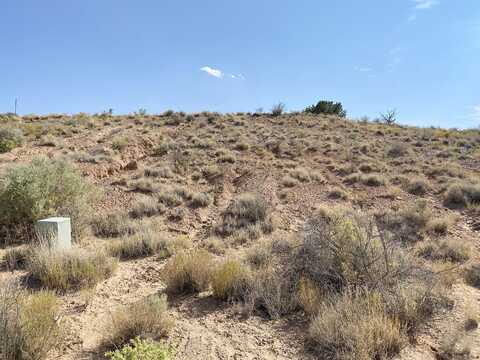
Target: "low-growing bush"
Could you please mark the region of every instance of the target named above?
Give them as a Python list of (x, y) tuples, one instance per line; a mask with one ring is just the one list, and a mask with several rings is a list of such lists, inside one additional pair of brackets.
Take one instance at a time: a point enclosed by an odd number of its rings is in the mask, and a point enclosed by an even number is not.
[(211, 196), (206, 193), (198, 193), (193, 195), (190, 201), (189, 205), (194, 208), (198, 208), (205, 207), (209, 206), (212, 202)]
[(464, 262), (470, 258), (471, 249), (464, 241), (451, 239), (447, 239), (443, 240), (432, 240), (422, 245), (419, 251), (419, 255), (425, 258), (438, 261), (438, 260), (456, 263)]
[(105, 355), (108, 359), (115, 360), (169, 360), (173, 359), (175, 352), (174, 348), (170, 345), (160, 342), (155, 342), (149, 339), (143, 340), (138, 337), (131, 340), (129, 344), (125, 345), (120, 349), (106, 353)]
[(163, 271), (162, 279), (166, 285), (166, 291), (173, 294), (195, 292), (203, 291), (208, 288), (213, 267), (212, 259), (212, 255), (205, 250), (201, 249), (197, 250), (183, 251), (176, 254), (166, 265)]
[(426, 202), (422, 201), (418, 201), (416, 204), (402, 208), (396, 211), (388, 211), (381, 214), (377, 214), (381, 227), (387, 230), (397, 239), (403, 242), (415, 242), (421, 240), (432, 216), (431, 212), (428, 208)]
[(298, 249), (295, 261), (297, 272), (303, 274), (319, 286), (328, 290), (338, 291), (348, 287), (370, 287), (375, 288), (389, 285), (399, 280), (395, 277), (405, 273), (403, 268), (405, 259), (401, 250), (397, 245), (391, 243), (391, 239), (385, 234), (378, 231), (375, 219), (371, 216), (359, 214), (350, 209), (338, 207), (330, 210), (322, 209), (307, 222), (303, 240)]
[(34, 294), (30, 294), (20, 289), (18, 285), (14, 283), (4, 283), (0, 285), (0, 332), (1, 336), (0, 345), (0, 355), (3, 360), (13, 360), (24, 359), (41, 360), (45, 359), (50, 351), (62, 341), (62, 326), (60, 322), (60, 310), (54, 293), (47, 291), (40, 291)]
[(475, 264), (466, 270), (465, 273), (464, 277), (467, 284), (476, 288), (480, 289), (480, 264)]
[(216, 267), (212, 274), (212, 281), (213, 296), (219, 299), (231, 301), (241, 300), (245, 300), (246, 295), (251, 285), (251, 275), (248, 267), (237, 260), (231, 259), (230, 260), (226, 260)]
[(222, 222), (215, 229), (216, 233), (222, 236), (228, 236), (234, 234), (235, 232), (258, 226), (263, 233), (270, 233), (273, 228), (267, 202), (264, 199), (257, 195), (248, 193), (245, 193), (235, 198), (222, 215)]
[(111, 315), (111, 319), (106, 325), (102, 342), (105, 348), (119, 348), (126, 344), (132, 339), (137, 337), (146, 338), (157, 338), (166, 336), (173, 327), (174, 323), (170, 316), (167, 314), (168, 306), (166, 296), (153, 295), (133, 304), (116, 309)]
[(77, 171), (66, 162), (62, 160), (35, 159), (29, 165), (18, 165), (9, 169), (6, 175), (5, 183), (0, 189), (0, 227), (4, 232), (23, 233), (18, 235), (26, 239), (33, 238), (35, 224), (37, 220), (51, 216), (69, 216), (72, 220), (72, 228), (74, 239), (78, 239), (86, 229), (91, 215), (91, 206), (96, 197), (96, 193), (91, 185), (87, 183)]
[(340, 117), (346, 117), (346, 111), (344, 110), (341, 102), (337, 102), (329, 101), (321, 100), (323, 101), (320, 101), (316, 104), (308, 107), (304, 110), (306, 113), (319, 114), (329, 114), (336, 115)]
[(105, 238), (124, 236), (133, 234), (136, 230), (132, 223), (129, 221), (128, 217), (125, 213), (121, 212), (115, 212), (113, 213), (109, 213), (103, 216), (97, 217), (93, 219), (91, 224), (94, 235), (98, 237)]
[(409, 152), (409, 147), (408, 145), (404, 143), (399, 142), (391, 145), (387, 150), (387, 155), (392, 158), (396, 158), (404, 156), (408, 154)]
[(406, 185), (406, 189), (408, 193), (415, 195), (425, 195), (429, 189), (431, 187), (425, 179), (420, 179), (416, 178), (418, 179), (410, 179), (408, 183)]
[(110, 258), (102, 251), (88, 251), (78, 248), (74, 248), (62, 251), (43, 247), (33, 248), (31, 255), (27, 261), (27, 269), (30, 277), (38, 281), (45, 288), (61, 291), (74, 290), (93, 286), (99, 282), (111, 276), (115, 270), (117, 263), (114, 258)]
[(160, 203), (155, 199), (150, 197), (146, 197), (136, 202), (132, 207), (130, 211), (130, 216), (136, 219), (146, 217), (151, 217), (160, 214), (164, 213), (166, 210), (164, 204)]
[(399, 322), (388, 316), (387, 310), (380, 294), (374, 292), (356, 293), (347, 292), (347, 293), (324, 304), (319, 311), (317, 316), (310, 325), (309, 338), (314, 351), (321, 359), (354, 359), (358, 360), (385, 359), (397, 354), (406, 343), (406, 337), (402, 332)]
[(444, 195), (444, 205), (451, 208), (462, 208), (480, 203), (480, 185), (467, 184), (463, 183), (454, 183), (448, 187)]
[(17, 147), (21, 146), (24, 140), (22, 132), (20, 129), (12, 128), (0, 128), (0, 153), (5, 153), (10, 151)]
[(166, 236), (166, 235), (148, 228), (138, 232), (132, 236), (123, 238), (110, 243), (108, 247), (110, 255), (123, 259), (132, 259), (150, 256), (158, 254), (163, 258), (171, 255), (173, 250), (173, 241)]

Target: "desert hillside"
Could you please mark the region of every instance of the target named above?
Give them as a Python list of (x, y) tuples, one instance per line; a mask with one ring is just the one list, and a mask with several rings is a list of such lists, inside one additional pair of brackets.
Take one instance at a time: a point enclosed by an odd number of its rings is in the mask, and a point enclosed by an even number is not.
[[(37, 116), (0, 116), (0, 311), (0, 359), (104, 359), (107, 351), (112, 359), (341, 359), (472, 359), (480, 357), (480, 337), (477, 323), (480, 319), (480, 131), (412, 127), (319, 114), (295, 113), (183, 113), (170, 111), (154, 116), (143, 111), (130, 115), (90, 114)], [(53, 216), (69, 216), (73, 227), (73, 248), (61, 251), (49, 247), (35, 229), (36, 221)], [(128, 357), (120, 354), (134, 338), (130, 350), (149, 353), (151, 357)]]

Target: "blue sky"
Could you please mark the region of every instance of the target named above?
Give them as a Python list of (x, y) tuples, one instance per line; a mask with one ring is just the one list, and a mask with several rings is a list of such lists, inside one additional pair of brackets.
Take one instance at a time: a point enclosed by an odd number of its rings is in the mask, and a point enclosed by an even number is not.
[(189, 112), (205, 110), (225, 112), (254, 110), (261, 107), (268, 111), (274, 103), (284, 102), (288, 110), (299, 110), (321, 99), (341, 100), (351, 117), (375, 116), (390, 108), (396, 108), (400, 122), (422, 126), (473, 127), (480, 125), (480, 0), (474, 0), (224, 0), (41, 0), (1, 0), (0, 8), (0, 112), (12, 111), (15, 97), (19, 99), (19, 113), (97, 112), (113, 107), (115, 113), (128, 113), (144, 107), (150, 113), (158, 113), (170, 108)]

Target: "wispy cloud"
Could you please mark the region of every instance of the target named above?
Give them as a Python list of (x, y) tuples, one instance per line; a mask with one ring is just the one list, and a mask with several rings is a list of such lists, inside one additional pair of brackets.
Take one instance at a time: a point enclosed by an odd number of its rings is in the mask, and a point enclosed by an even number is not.
[(208, 66), (203, 66), (205, 67), (200, 68), (200, 70), (205, 72), (209, 75), (220, 79), (224, 77), (224, 75), (222, 71), (221, 70), (212, 68)]
[(435, 5), (439, 3), (438, 2), (437, 0), (413, 0), (415, 4), (415, 8), (418, 9), (429, 9)]
[(408, 20), (411, 21), (415, 21), (417, 18), (419, 10), (420, 11), (428, 10), (439, 3), (439, 1), (437, 0), (410, 0), (414, 3), (414, 7), (410, 16)]
[(374, 70), (371, 69), (373, 68), (368, 67), (365, 67), (355, 66), (355, 71), (366, 73), (368, 73)]
[(227, 74), (225, 73), (221, 70), (213, 68), (209, 66), (205, 66), (199, 69), (204, 72), (205, 72), (209, 75), (215, 77), (219, 79), (223, 79), (225, 77), (231, 78), (232, 79), (245, 80), (245, 76), (242, 74)]
[(473, 106), (472, 116), (470, 117), (475, 121), (479, 121), (480, 123), (480, 105), (476, 105), (478, 106)]
[(400, 65), (403, 59), (402, 58), (403, 50), (401, 47), (397, 46), (389, 51), (388, 56), (387, 71), (392, 71)]

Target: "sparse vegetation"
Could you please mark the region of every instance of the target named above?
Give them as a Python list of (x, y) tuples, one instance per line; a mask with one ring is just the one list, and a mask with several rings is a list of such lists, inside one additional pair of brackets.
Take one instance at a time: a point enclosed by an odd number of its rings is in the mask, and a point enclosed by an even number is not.
[(247, 193), (239, 196), (232, 202), (223, 214), (221, 224), (216, 229), (217, 234), (224, 236), (228, 236), (233, 234), (236, 232), (248, 229), (252, 230), (253, 227), (259, 226), (262, 232), (267, 233), (272, 232), (272, 225), (268, 207), (266, 201), (257, 195)]
[(103, 343), (105, 348), (120, 348), (136, 337), (147, 338), (157, 338), (166, 336), (172, 328), (175, 323), (167, 313), (168, 306), (166, 296), (153, 295), (128, 306), (121, 307), (113, 311), (111, 318), (104, 330), (104, 334)]
[(49, 249), (48, 247), (39, 247), (33, 251), (27, 261), (27, 270), (32, 278), (38, 281), (45, 288), (61, 291), (74, 290), (93, 286), (99, 282), (109, 277), (115, 271), (116, 265), (116, 261), (108, 257), (102, 250), (97, 250), (93, 252), (77, 248), (62, 251)]
[(174, 256), (166, 265), (163, 272), (163, 280), (166, 284), (166, 291), (174, 294), (203, 291), (208, 288), (213, 267), (212, 258), (211, 254), (204, 250), (199, 250), (181, 251)]
[(0, 284), (0, 332), (2, 336), (0, 343), (0, 355), (2, 359), (7, 360), (29, 359), (38, 360), (46, 359), (49, 352), (57, 346), (62, 340), (62, 326), (59, 320), (60, 316), (60, 311), (58, 302), (56, 296), (51, 292), (42, 290), (36, 293), (30, 294), (19, 287), (19, 285), (13, 282)]

